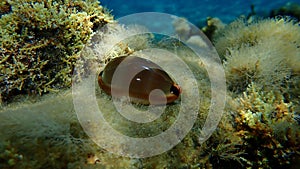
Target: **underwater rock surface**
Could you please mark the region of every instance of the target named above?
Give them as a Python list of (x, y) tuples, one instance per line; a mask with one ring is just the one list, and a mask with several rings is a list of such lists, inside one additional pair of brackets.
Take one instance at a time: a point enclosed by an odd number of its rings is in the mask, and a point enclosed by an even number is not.
[[(138, 27), (125, 28), (115, 23), (105, 24), (113, 21), (110, 15), (103, 13), (103, 8), (96, 1), (66, 1), (70, 8), (59, 6), (60, 2), (47, 5), (55, 7), (53, 11), (46, 8), (46, 3), (34, 3), (24, 2), (25, 5), (18, 8), (10, 1), (5, 1), (1, 11), (1, 30), (3, 35), (1, 51), (1, 75), (1, 95), (3, 100), (7, 100), (13, 90), (36, 90), (37, 93), (51, 91), (43, 96), (22, 96), (19, 100), (6, 105), (1, 105), (0, 114), (0, 168), (289, 168), (296, 164), (300, 157), (300, 129), (299, 125), (300, 109), (300, 47), (300, 24), (288, 18), (267, 19), (255, 21), (250, 23), (244, 20), (238, 20), (221, 28), (212, 37), (215, 46), (222, 60), (226, 72), (228, 87), (226, 106), (222, 119), (217, 129), (207, 141), (200, 145), (198, 138), (209, 109), (211, 95), (209, 78), (202, 61), (193, 59), (193, 53), (180, 43), (165, 38), (158, 44), (171, 51), (175, 51), (191, 68), (198, 84), (188, 83), (199, 89), (200, 101), (191, 102), (191, 104), (199, 105), (198, 116), (192, 129), (178, 145), (165, 153), (152, 157), (137, 159), (114, 155), (95, 144), (86, 134), (79, 123), (74, 108), (72, 94), (70, 90), (72, 70), (77, 59), (87, 60), (88, 65), (96, 64), (99, 73), (111, 59), (121, 56), (135, 54), (142, 56), (147, 53), (153, 42), (152, 35), (143, 34), (129, 38), (120, 42), (123, 37), (140, 32), (144, 28)], [(114, 107), (111, 103), (111, 98), (97, 87), (95, 91), (98, 105), (104, 105), (106, 119), (113, 127), (130, 136), (141, 137), (153, 136), (165, 130), (176, 121), (179, 104), (169, 105), (160, 119), (153, 122), (154, 125), (143, 125), (132, 123), (117, 114)], [(47, 21), (50, 25), (45, 24), (40, 28), (31, 28), (35, 21), (16, 19), (26, 26), (23, 30), (11, 30), (18, 27), (12, 26), (2, 29), (7, 23), (16, 24), (9, 19), (19, 16), (15, 11), (25, 12), (25, 9), (32, 9), (33, 14), (35, 10), (53, 13), (59, 9), (64, 9), (69, 19), (75, 19), (61, 25), (55, 24), (60, 15), (56, 18), (46, 17), (35, 19), (39, 24)], [(173, 24), (185, 40), (199, 46), (203, 45), (194, 37), (190, 33), (183, 19)], [(79, 53), (92, 33), (95, 34), (89, 42), (97, 42), (99, 49), (97, 54), (87, 48)], [(29, 56), (37, 56), (40, 60), (26, 66)], [(86, 69), (81, 71), (79, 76), (72, 79), (80, 81), (85, 78)], [(35, 79), (31, 73), (36, 71), (46, 79)], [(98, 28), (103, 24), (108, 26), (95, 33), (93, 24)], [(47, 29), (58, 31), (52, 37), (47, 34)], [(100, 53), (110, 48), (113, 43), (113, 48), (107, 53)], [(20, 50), (19, 55), (9, 49)], [(17, 58), (18, 64), (14, 64), (13, 57)], [(21, 80), (14, 80), (21, 76), (26, 79)], [(141, 109), (146, 108), (138, 104), (136, 107)], [(17, 48), (11, 48), (13, 41)], [(29, 83), (26, 78), (34, 78)], [(51, 92), (53, 88), (60, 93)], [(82, 12), (73, 13), (75, 9)], [(83, 103), (87, 98), (81, 98)], [(17, 40), (12, 35), (18, 36)], [(179, 71), (175, 68), (172, 72)], [(69, 29), (63, 29), (66, 25)], [(52, 74), (54, 70), (56, 75)]]

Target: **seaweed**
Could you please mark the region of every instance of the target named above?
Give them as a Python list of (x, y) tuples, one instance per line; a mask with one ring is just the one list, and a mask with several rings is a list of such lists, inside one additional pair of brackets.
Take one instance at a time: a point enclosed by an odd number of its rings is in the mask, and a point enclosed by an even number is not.
[(278, 90), (283, 86), (293, 81), (291, 77), (298, 76), (299, 74), (299, 66), (295, 66), (300, 64), (300, 52), (299, 48), (300, 42), (300, 29), (296, 22), (289, 18), (278, 18), (274, 19), (269, 19), (254, 21), (250, 23), (240, 19), (228, 25), (217, 33), (214, 38), (214, 44), (218, 52), (224, 63), (228, 85), (228, 89), (233, 92), (240, 93), (244, 91), (248, 85), (254, 82), (267, 90)]
[(0, 94), (3, 102), (11, 101), (16, 96), (20, 94), (41, 94), (53, 91), (59, 91), (59, 89), (70, 87), (71, 83), (71, 77), (75, 62), (79, 56), (79, 53), (94, 31), (108, 23), (113, 21), (112, 16), (95, 0), (81, 0), (73, 1), (69, 0), (65, 1), (56, 0), (52, 1), (40, 0), (35, 1), (23, 0), (7, 1), (1, 2), (0, 35), (1, 36), (0, 43)]
[(235, 124), (234, 128), (243, 141), (243, 147), (240, 149), (247, 153), (241, 156), (249, 162), (244, 165), (246, 166), (256, 168), (270, 168), (279, 167), (284, 168), (290, 165), (300, 152), (300, 143), (299, 145), (300, 137), (300, 129), (295, 117), (296, 115), (294, 111), (295, 106), (292, 102), (286, 103), (283, 100), (283, 96), (279, 93), (275, 91), (267, 92), (259, 88), (254, 84), (252, 83), (243, 94), (243, 95), (234, 100), (237, 109), (232, 110), (234, 113), (234, 118)]
[[(294, 21), (284, 18), (270, 19), (252, 22), (251, 23), (239, 20), (220, 30), (214, 35), (216, 47), (223, 60), (230, 92), (227, 97), (227, 105), (222, 119), (213, 135), (204, 143), (200, 144), (198, 139), (210, 105), (211, 92), (207, 73), (201, 61), (192, 59), (190, 50), (172, 41), (165, 40), (194, 70), (201, 96), (201, 102), (196, 101), (192, 104), (201, 104), (197, 119), (192, 129), (180, 143), (170, 150), (157, 156), (140, 159), (116, 156), (98, 146), (87, 136), (77, 120), (70, 90), (71, 76), (76, 61), (87, 61), (85, 66), (94, 61), (103, 68), (112, 58), (132, 54), (143, 54), (143, 50), (152, 47), (150, 35), (143, 34), (142, 28), (133, 27), (125, 28), (113, 22), (111, 16), (95, 1), (41, 1), (31, 2), (22, 0), (17, 2), (5, 1), (0, 8), (1, 12), (1, 61), (1, 96), (4, 102), (22, 93), (41, 94), (53, 91), (66, 91), (65, 93), (44, 95), (35, 104), (29, 101), (17, 102), (1, 107), (0, 140), (0, 167), (5, 168), (166, 168), (280, 168), (289, 167), (299, 159), (300, 150), (299, 137), (299, 88), (299, 44), (300, 34), (299, 27)], [(120, 118), (119, 114), (112, 112), (110, 98), (96, 89), (98, 105), (104, 105), (106, 119), (114, 127), (128, 135), (137, 137), (165, 130), (176, 120), (177, 105), (170, 105), (166, 114), (152, 125), (143, 128), (136, 124), (129, 124)], [(178, 20), (174, 25), (182, 39), (196, 43), (185, 20)], [(81, 49), (88, 42), (92, 43), (85, 46), (86, 51)]]
[(270, 13), (270, 17), (283, 16), (289, 16), (294, 18), (298, 20), (299, 22), (300, 18), (300, 7), (299, 3), (293, 2), (289, 2), (284, 5), (276, 9), (273, 9)]

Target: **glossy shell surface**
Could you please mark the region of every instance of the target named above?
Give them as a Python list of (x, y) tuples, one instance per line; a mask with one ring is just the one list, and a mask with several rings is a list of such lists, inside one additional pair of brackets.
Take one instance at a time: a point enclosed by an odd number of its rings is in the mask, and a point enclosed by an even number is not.
[[(112, 89), (115, 97), (129, 96), (132, 102), (143, 104), (154, 104), (156, 105), (174, 102), (179, 96), (181, 92), (181, 89), (172, 79), (161, 67), (149, 60), (142, 58), (134, 56), (123, 56), (112, 59), (106, 66), (103, 71), (99, 74), (98, 79), (98, 83), (100, 87), (104, 90), (104, 92), (110, 95), (112, 94)], [(117, 83), (112, 83), (113, 76), (116, 70), (117, 69), (119, 73)], [(131, 74), (133, 78), (129, 80), (131, 81), (129, 87), (126, 82), (127, 79)], [(160, 94), (155, 94), (154, 90), (159, 88)], [(150, 102), (149, 98), (151, 98), (151, 102)]]

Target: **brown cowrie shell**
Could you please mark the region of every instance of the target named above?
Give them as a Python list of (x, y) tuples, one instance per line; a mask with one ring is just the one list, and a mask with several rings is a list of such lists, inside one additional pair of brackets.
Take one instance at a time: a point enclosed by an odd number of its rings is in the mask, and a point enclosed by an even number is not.
[[(98, 83), (101, 89), (106, 93), (110, 95), (114, 89), (114, 97), (128, 96), (128, 92), (130, 98), (132, 102), (146, 105), (150, 104), (159, 105), (173, 102), (180, 97), (181, 89), (161, 67), (149, 60), (135, 56), (123, 56), (112, 59), (106, 66), (103, 71), (99, 73), (98, 79)], [(137, 70), (141, 70), (134, 75), (130, 82), (130, 87), (126, 86), (125, 82), (122, 84), (123, 80), (118, 80), (118, 83), (112, 84), (113, 75), (118, 67), (118, 73), (121, 73), (119, 77), (123, 77), (125, 78)], [(158, 89), (164, 93), (157, 94), (157, 92), (151, 92)], [(149, 100), (151, 97), (151, 103)]]

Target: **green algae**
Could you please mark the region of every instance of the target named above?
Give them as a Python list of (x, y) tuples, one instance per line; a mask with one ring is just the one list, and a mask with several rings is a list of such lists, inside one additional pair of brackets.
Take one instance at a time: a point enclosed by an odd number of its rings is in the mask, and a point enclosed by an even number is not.
[[(9, 168), (76, 168), (80, 167), (85, 168), (223, 168), (227, 166), (233, 168), (256, 168), (289, 167), (299, 156), (299, 125), (295, 119), (299, 112), (299, 103), (297, 99), (299, 91), (299, 69), (297, 69), (298, 55), (282, 64), (286, 65), (278, 71), (287, 72), (291, 79), (286, 81), (286, 74), (280, 76), (279, 81), (273, 81), (267, 85), (280, 82), (273, 90), (265, 90), (261, 84), (266, 81), (269, 71), (275, 69), (277, 62), (266, 63), (269, 68), (258, 77), (245, 82), (243, 72), (240, 76), (234, 72), (228, 71), (229, 80), (233, 87), (240, 87), (238, 91), (229, 89), (230, 92), (227, 97), (227, 107), (218, 128), (205, 143), (200, 144), (198, 138), (209, 108), (211, 96), (207, 74), (202, 64), (189, 58), (190, 51), (179, 46), (171, 44), (168, 50), (174, 49), (194, 70), (201, 95), (201, 105), (196, 123), (186, 137), (176, 146), (171, 150), (157, 156), (141, 159), (134, 159), (113, 155), (95, 144), (85, 133), (76, 118), (70, 91), (59, 94), (45, 95), (37, 102), (12, 103), (0, 110), (0, 134), (1, 138), (0, 147), (0, 167)], [(61, 42), (57, 43), (66, 45), (56, 50), (52, 50), (55, 45), (41, 42), (49, 42), (45, 40), (31, 40), (38, 45), (33, 47), (30, 43), (24, 40), (22, 35), (18, 34), (22, 41), (13, 38), (10, 45), (17, 45), (23, 57), (43, 53), (57, 59), (46, 61), (34, 67), (41, 66), (40, 70), (46, 70), (52, 79), (45, 79), (40, 81), (34, 77), (31, 85), (10, 79), (14, 84), (8, 95), (2, 94), (2, 97), (9, 97), (14, 90), (33, 89), (28, 87), (38, 86), (35, 92), (45, 92), (70, 86), (69, 73), (78, 57), (78, 53), (89, 37), (82, 38), (81, 35), (90, 35), (92, 27), (80, 27), (77, 22), (72, 24), (76, 29), (66, 30), (67, 35), (59, 34)], [(178, 106), (171, 105), (162, 119), (154, 122), (154, 127), (129, 124), (116, 114), (109, 103), (111, 98), (98, 91), (98, 105), (105, 105), (106, 117), (111, 124), (124, 133), (136, 137), (144, 137), (149, 133), (154, 135), (168, 128), (175, 120)], [(147, 38), (140, 36), (126, 42), (118, 42), (120, 34), (102, 31), (90, 41), (98, 41), (102, 44), (111, 43), (117, 45), (101, 59), (92, 57), (92, 60), (104, 64), (108, 62), (110, 58), (132, 54), (150, 46)], [(236, 58), (254, 51), (264, 58), (266, 53), (270, 52), (261, 47), (254, 46), (258, 35), (263, 33), (250, 28), (243, 24), (232, 28), (228, 31), (245, 30), (243, 40), (227, 43), (231, 46), (216, 48), (222, 51), (228, 49), (237, 53)], [(280, 25), (282, 29), (277, 31), (290, 30), (280, 33), (287, 35), (296, 34), (297, 36), (282, 36), (286, 38), (296, 38), (300, 31), (291, 23), (266, 20), (252, 25), (253, 28)], [(276, 52), (273, 57), (278, 57), (288, 49), (294, 49), (288, 52), (288, 57), (299, 53), (298, 49), (293, 48), (293, 42), (290, 48), (280, 49), (283, 43), (274, 40)], [(20, 77), (14, 70), (23, 71), (29, 71), (27, 64), (16, 62), (8, 62), (15, 69), (5, 68), (5, 71)], [(231, 70), (233, 66), (240, 65), (241, 59), (232, 59), (224, 53), (220, 53), (225, 61), (230, 62), (224, 65), (226, 70)], [(91, 17), (89, 12), (71, 15), (67, 16), (74, 19)], [(7, 52), (1, 63), (8, 61), (17, 55)], [(257, 61), (248, 56), (249, 63), (255, 68)], [(48, 64), (56, 64), (54, 72), (50, 72)], [(126, 34), (131, 32), (117, 27), (113, 27)], [(42, 28), (43, 31), (53, 28), (51, 24)], [(241, 47), (240, 41), (244, 43), (248, 42), (252, 45)], [(232, 33), (221, 35), (231, 40)], [(52, 51), (60, 57), (64, 57), (63, 61), (56, 58)], [(63, 73), (57, 73), (57, 68), (62, 68)], [(61, 80), (60, 76), (69, 77), (65, 81)], [(102, 19), (98, 26), (108, 22)], [(9, 8), (4, 8), (5, 13), (9, 13)], [(34, 7), (42, 8), (38, 2)], [(71, 10), (73, 13), (75, 9), (74, 3)], [(25, 21), (25, 25), (33, 21)], [(34, 36), (25, 31), (26, 35)], [(53, 77), (52, 73), (60, 74)], [(84, 19), (79, 22), (84, 24)], [(10, 30), (15, 35), (15, 30)], [(268, 43), (267, 39), (262, 43)], [(238, 86), (243, 83), (242, 87)], [(236, 81), (240, 83), (232, 83)]]
[(90, 37), (93, 32), (109, 22), (113, 22), (112, 17), (96, 0), (79, 1), (35, 1), (35, 2), (24, 0), (12, 1), (8, 0), (1, 3), (0, 34), (1, 38), (0, 41), (1, 46), (0, 53), (0, 81), (1, 99), (8, 102), (18, 94), (41, 94), (53, 91), (57, 91), (62, 88), (70, 87), (71, 83), (71, 78), (75, 62), (79, 56), (78, 54)]
[(96, 156), (102, 162), (97, 166), (100, 168), (129, 168), (131, 159), (127, 158), (123, 158), (112, 155), (99, 147), (87, 136), (77, 120), (72, 101), (72, 94), (69, 89), (58, 94), (49, 94), (44, 96), (39, 102), (33, 103), (29, 101), (21, 103), (14, 103), (7, 107), (3, 108), (0, 112), (1, 119), (0, 130), (0, 147), (1, 151), (0, 156), (0, 168), (73, 168), (82, 167), (84, 168), (95, 167), (96, 159), (90, 156)]
[[(223, 59), (226, 76), (228, 91), (231, 91), (228, 101), (228, 107), (226, 117), (231, 118), (226, 125), (220, 127), (224, 133), (231, 134), (228, 138), (228, 142), (223, 144), (231, 146), (233, 151), (228, 151), (227, 157), (229, 157), (239, 152), (244, 152), (238, 155), (237, 166), (252, 168), (258, 168), (291, 167), (293, 163), (299, 159), (300, 144), (299, 143), (299, 88), (299, 71), (300, 57), (299, 44), (300, 30), (297, 22), (289, 18), (277, 18), (275, 19), (267, 19), (249, 22), (242, 20), (235, 21), (216, 34), (214, 42), (221, 58)], [(221, 159), (224, 165), (229, 163), (233, 160), (227, 159)], [(214, 160), (221, 160), (217, 155)]]

